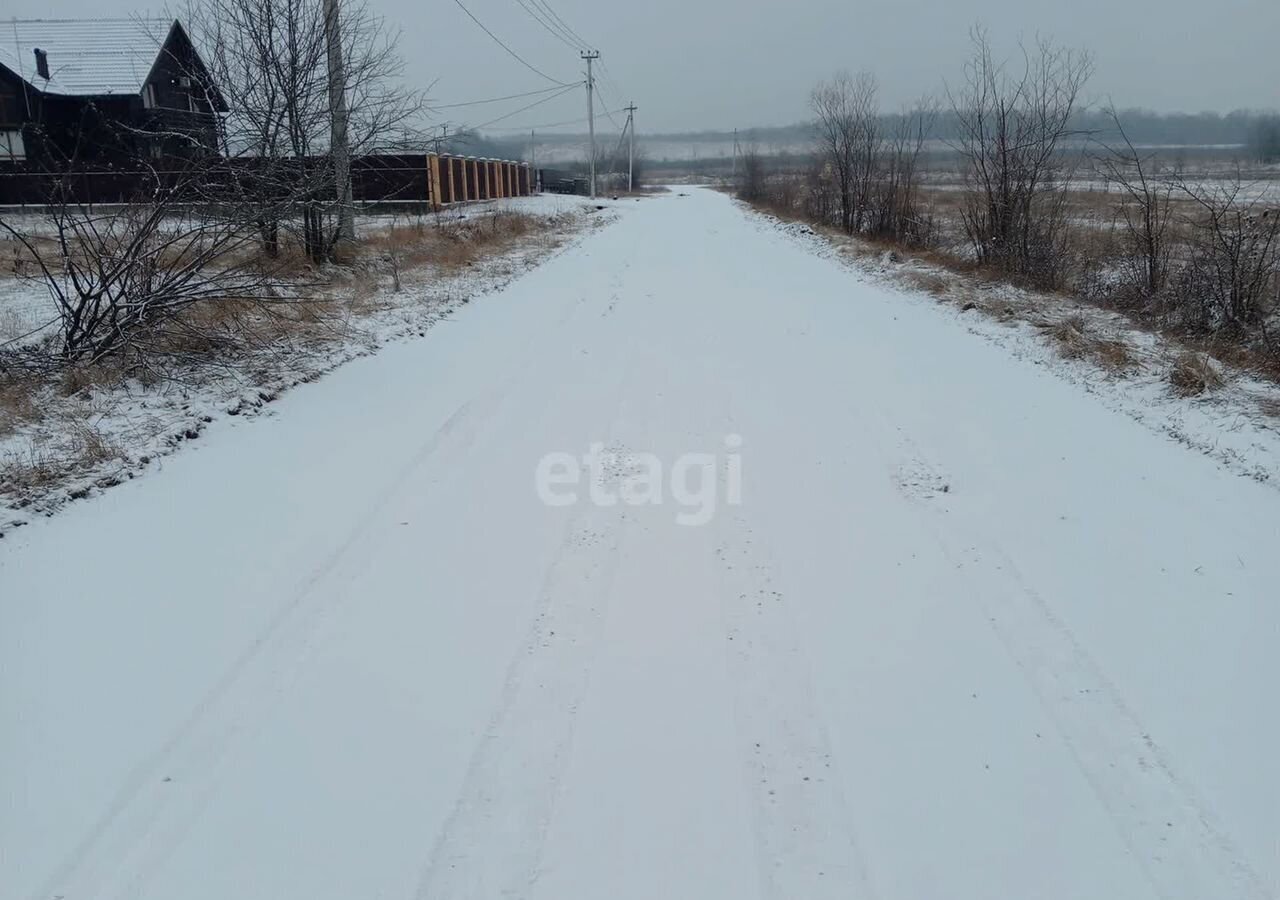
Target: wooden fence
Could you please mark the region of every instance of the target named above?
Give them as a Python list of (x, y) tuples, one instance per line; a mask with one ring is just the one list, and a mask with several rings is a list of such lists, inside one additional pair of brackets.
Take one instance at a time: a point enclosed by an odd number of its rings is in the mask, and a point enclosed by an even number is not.
[[(372, 205), (384, 203), (425, 205), (434, 210), (461, 203), (530, 195), (538, 191), (538, 173), (523, 162), (432, 154), (379, 154), (353, 158), (351, 168), (353, 197), (357, 203)], [(105, 167), (62, 173), (29, 168), (20, 164), (0, 164), (0, 205), (48, 206), (56, 197), (75, 204), (115, 204), (135, 202), (153, 192), (158, 184), (174, 184), (190, 178), (189, 173), (159, 165), (154, 168)], [(253, 159), (227, 160), (228, 167), (210, 166), (209, 183), (225, 181), (230, 170), (244, 170), (237, 178), (251, 184), (256, 163)], [(288, 161), (273, 169), (273, 180), (288, 179)], [(332, 200), (332, 190), (318, 199)]]
[(511, 161), (429, 154), (425, 158), (429, 174), (428, 199), (434, 209), (457, 203), (529, 195), (536, 192), (536, 173), (525, 163)]

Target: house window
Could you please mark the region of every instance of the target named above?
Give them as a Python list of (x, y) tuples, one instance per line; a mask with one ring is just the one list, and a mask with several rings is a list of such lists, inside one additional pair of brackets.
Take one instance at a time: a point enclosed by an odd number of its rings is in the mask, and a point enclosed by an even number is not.
[(0, 160), (11, 161), (24, 161), (26, 157), (22, 131), (14, 129), (0, 130)]
[(144, 108), (151, 109), (157, 107), (155, 87), (153, 83), (148, 83), (144, 86), (143, 97), (143, 102)]

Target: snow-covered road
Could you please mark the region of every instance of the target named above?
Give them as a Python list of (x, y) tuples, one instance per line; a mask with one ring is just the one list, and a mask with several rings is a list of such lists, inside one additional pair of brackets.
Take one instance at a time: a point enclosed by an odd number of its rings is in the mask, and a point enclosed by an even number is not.
[[(619, 221), (414, 341), (389, 347), (285, 396), (270, 419), (218, 425), (156, 472), (17, 531), (0, 542), (0, 888), (4, 900), (305, 900), (511, 898), (550, 900), (926, 898), (1263, 898), (1280, 894), (1280, 496), (1098, 404), (1094, 397), (968, 332), (929, 303), (902, 296), (811, 253), (714, 192), (692, 191), (623, 206)], [(659, 504), (595, 504), (545, 505), (534, 474), (547, 453), (585, 454), (593, 442), (615, 452), (601, 477), (613, 489), (645, 452), (671, 470), (690, 451), (715, 454), (718, 495), (707, 525), (677, 523), (693, 502), (664, 484)], [(728, 503), (733, 461), (741, 464), (741, 504)]]

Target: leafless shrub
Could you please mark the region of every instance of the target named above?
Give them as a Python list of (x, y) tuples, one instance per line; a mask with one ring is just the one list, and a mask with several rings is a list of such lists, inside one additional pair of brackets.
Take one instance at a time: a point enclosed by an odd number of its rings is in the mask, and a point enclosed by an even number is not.
[[(256, 265), (244, 251), (253, 246), (255, 209), (236, 203), (223, 203), (205, 193), (218, 162), (194, 160), (179, 179), (152, 177), (148, 191), (135, 202), (115, 208), (95, 208), (60, 197), (51, 205), (47, 220), (55, 239), (53, 244), (37, 241), (0, 218), (0, 228), (25, 247), (35, 262), (32, 279), (40, 283), (51, 296), (59, 324), (58, 358), (65, 364), (90, 364), (130, 349), (145, 352), (185, 308), (198, 304), (210, 304), (249, 299), (261, 302), (280, 302), (297, 297), (297, 288)], [(193, 211), (192, 200), (206, 200)]]
[(738, 198), (751, 203), (758, 203), (766, 199), (767, 179), (764, 161), (754, 142), (748, 142), (741, 155), (736, 187)]
[(1267, 207), (1264, 201), (1243, 191), (1245, 184), (1238, 170), (1228, 182), (1199, 183), (1179, 177), (1178, 189), (1194, 202), (1195, 214), (1186, 218), (1191, 236), (1190, 259), (1183, 270), (1175, 316), (1179, 325), (1197, 332), (1219, 334), (1236, 340), (1260, 337), (1264, 343), (1272, 344), (1267, 331), (1268, 318), (1275, 311), (1280, 279), (1280, 210)]
[(875, 160), (880, 147), (877, 98), (878, 88), (874, 76), (865, 71), (853, 76), (846, 72), (839, 72), (830, 80), (819, 84), (811, 93), (810, 105), (816, 116), (818, 157), (835, 189), (839, 228), (850, 234), (861, 230), (867, 209)]
[(1012, 75), (995, 59), (985, 31), (977, 27), (972, 34), (974, 49), (961, 87), (947, 92), (960, 135), (952, 144), (964, 160), (967, 194), (962, 214), (966, 234), (978, 261), (1026, 278), (1039, 287), (1056, 287), (1061, 283), (1066, 252), (1066, 184), (1075, 165), (1063, 145), (1073, 133), (1071, 123), (1081, 91), (1093, 68), (1089, 54), (1057, 47), (1047, 40), (1038, 41), (1034, 51), (1024, 51), (1022, 72)]
[(931, 99), (926, 98), (897, 116), (873, 160), (867, 218), (867, 232), (874, 237), (895, 241), (908, 246), (921, 247), (929, 245), (933, 237), (933, 220), (921, 207), (919, 195), (919, 171), (921, 155), (937, 115), (937, 104)]
[(1143, 154), (1136, 150), (1129, 138), (1114, 107), (1109, 107), (1107, 113), (1113, 122), (1123, 146), (1107, 147), (1107, 154), (1100, 159), (1105, 172), (1122, 189), (1117, 213), (1121, 223), (1126, 252), (1124, 256), (1124, 269), (1130, 289), (1148, 298), (1158, 296), (1165, 288), (1169, 276), (1171, 252), (1170, 227), (1172, 219), (1171, 207), (1175, 178), (1161, 176), (1155, 167), (1155, 154)]

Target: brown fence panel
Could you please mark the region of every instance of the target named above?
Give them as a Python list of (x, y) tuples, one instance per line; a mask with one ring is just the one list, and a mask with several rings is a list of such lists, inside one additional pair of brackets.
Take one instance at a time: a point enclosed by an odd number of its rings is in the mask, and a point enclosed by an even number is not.
[[(195, 203), (220, 194), (230, 200), (244, 191), (275, 191), (286, 197), (293, 177), (302, 178), (301, 166), (295, 161), (236, 158), (209, 165), (199, 173), (199, 184), (183, 161), (174, 160), (170, 168), (162, 164), (153, 169), (105, 167), (72, 173), (50, 172), (12, 163), (0, 163), (0, 204), (42, 206), (64, 201), (75, 204), (116, 204), (134, 202), (162, 187), (191, 187)], [(538, 187), (536, 172), (523, 163), (431, 154), (379, 154), (352, 158), (351, 169), (353, 197), (357, 202), (429, 203), (433, 206), (532, 194)], [(309, 169), (325, 163), (319, 158), (307, 161)], [(317, 199), (334, 200), (331, 189)]]

